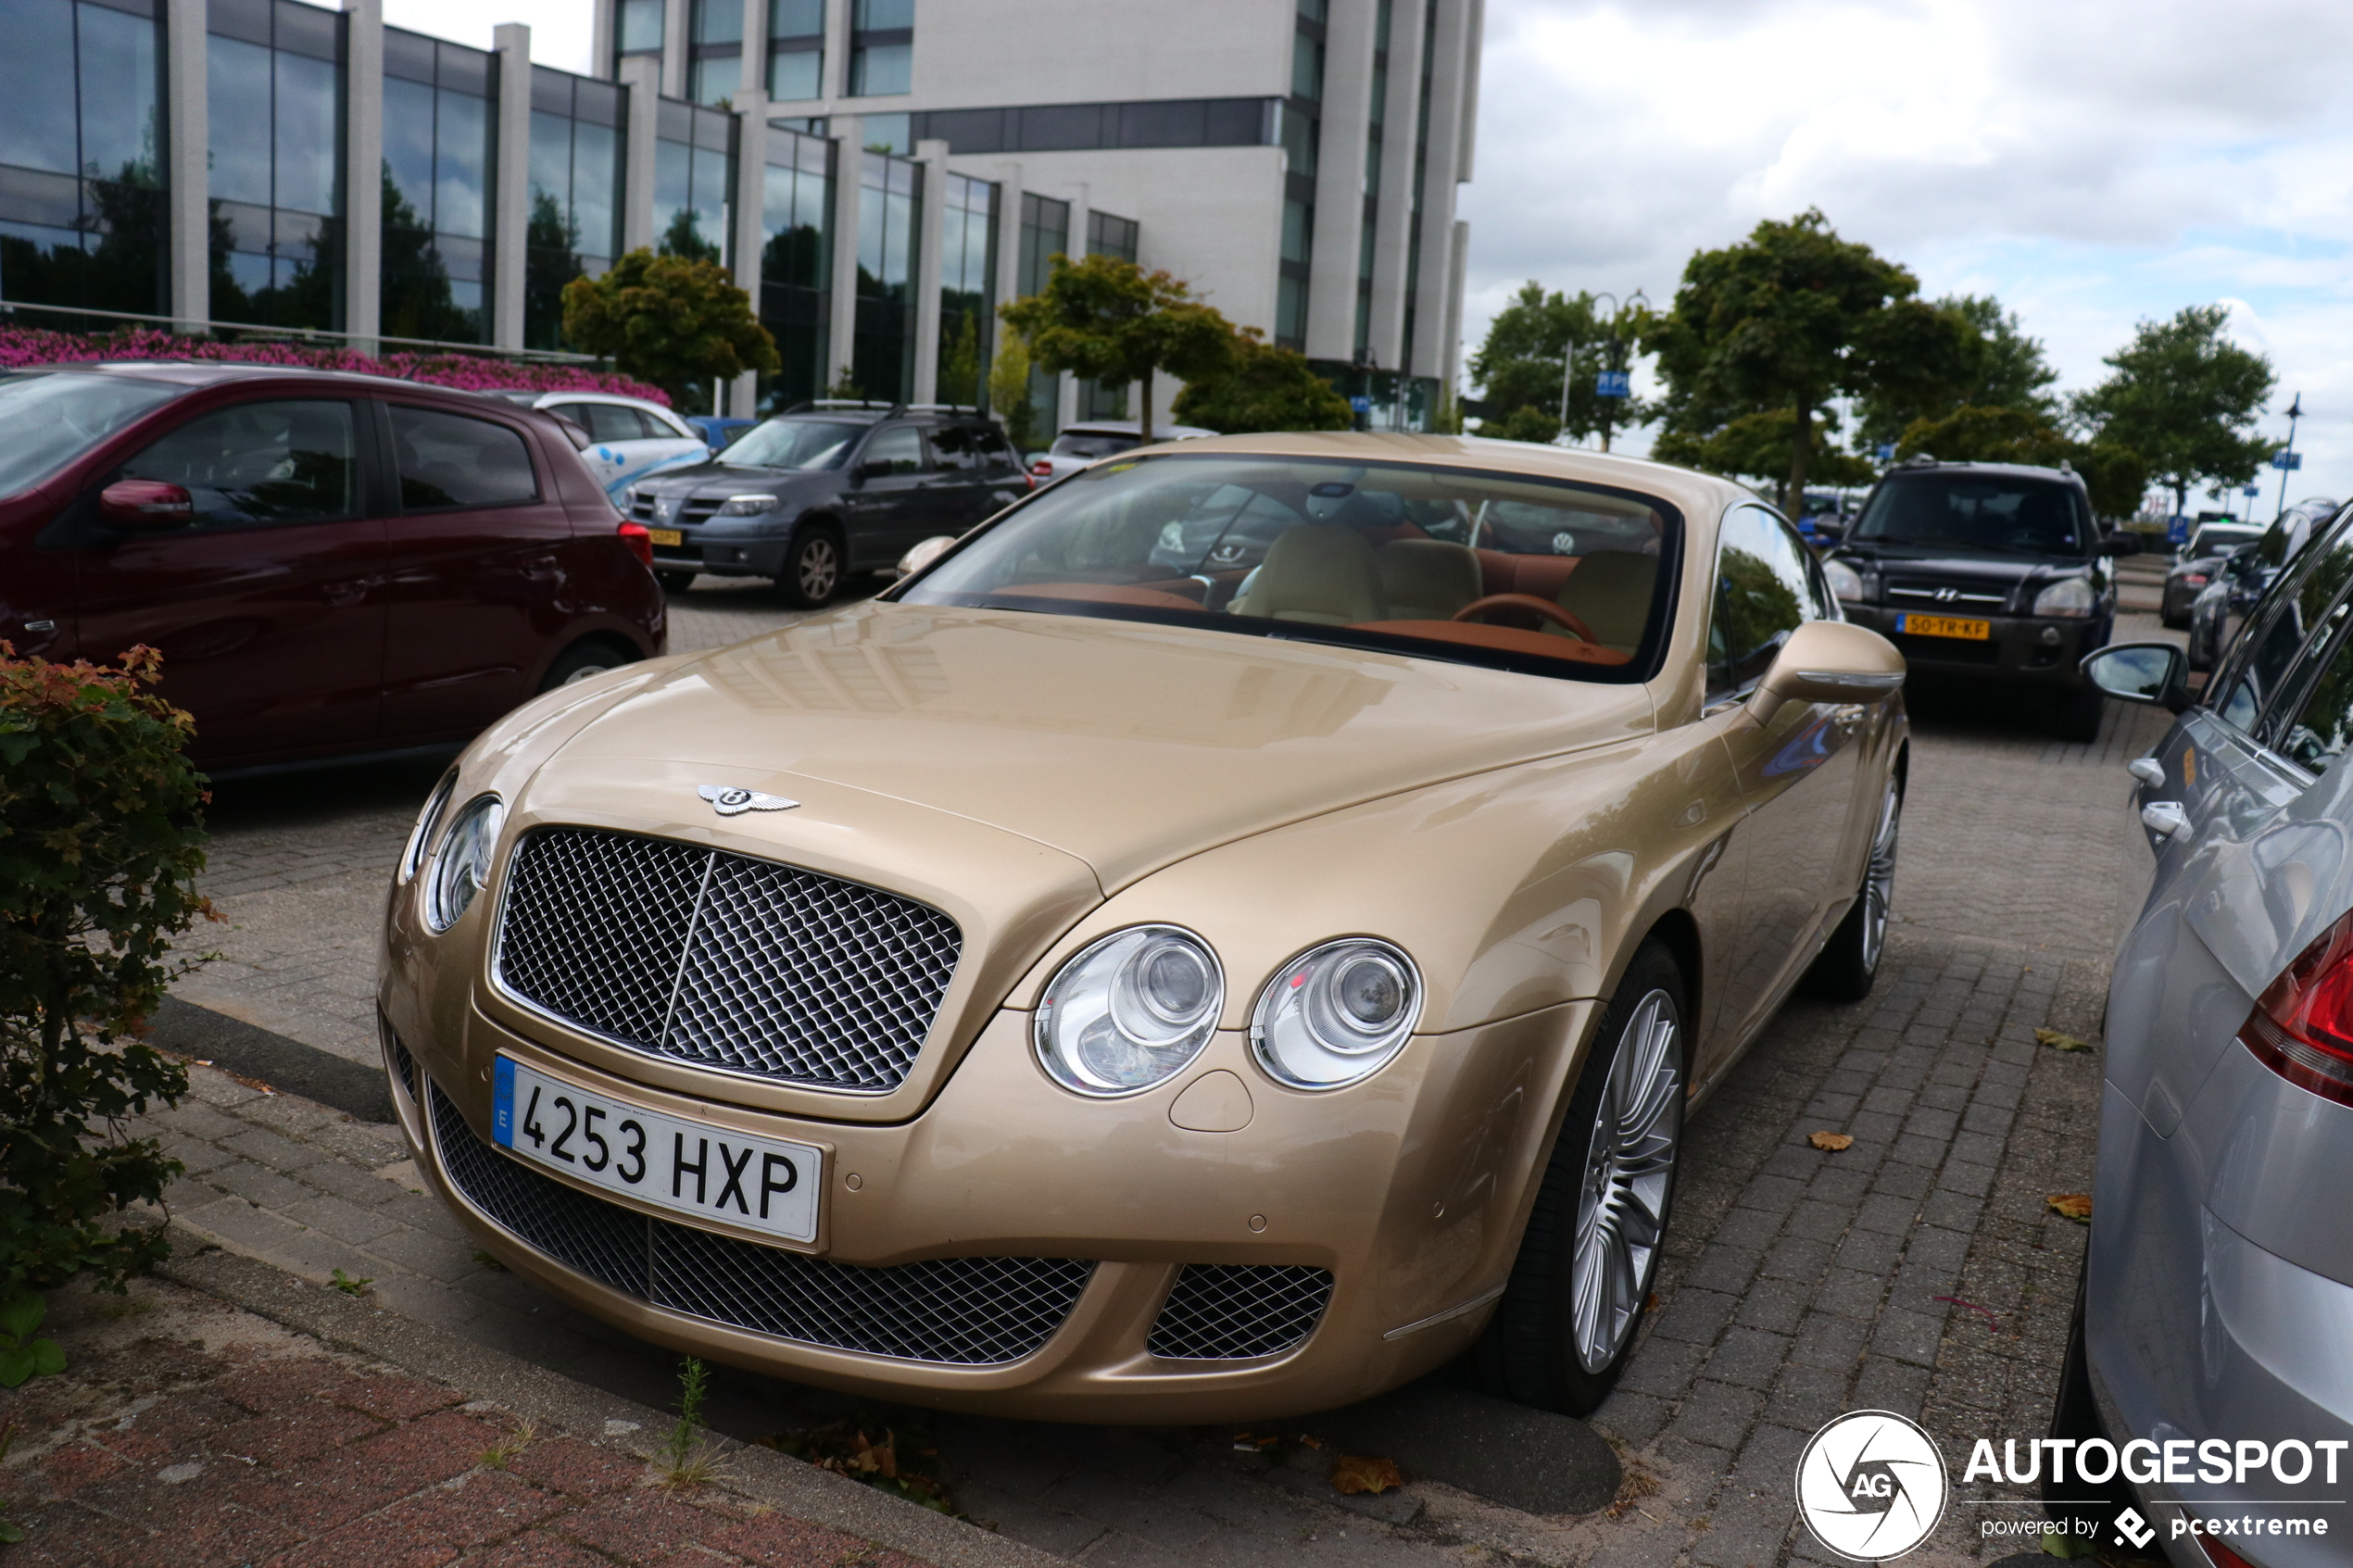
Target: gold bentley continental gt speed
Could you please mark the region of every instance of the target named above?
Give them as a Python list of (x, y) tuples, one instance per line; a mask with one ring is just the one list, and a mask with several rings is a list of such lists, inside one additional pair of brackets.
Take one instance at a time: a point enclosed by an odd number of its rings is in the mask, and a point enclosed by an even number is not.
[(1196, 439), (1085, 469), (996, 516), (880, 596), (719, 651), (638, 663), (550, 692), (485, 734), (436, 788), (406, 850), (388, 905), (380, 995), (385, 1056), (419, 1167), (494, 1255), (566, 1300), (652, 1342), (810, 1384), (941, 1407), (1067, 1421), (1191, 1424), (1302, 1413), (1366, 1398), (1460, 1357), (1491, 1392), (1576, 1413), (1602, 1400), (1629, 1359), (1671, 1210), (1687, 1117), (1798, 984), (1848, 999), (1869, 989), (1886, 932), (1907, 745), (1901, 657), (1875, 633), (1847, 624), (1797, 533), (1744, 489), (1643, 461), (1476, 439), (1340, 433)]

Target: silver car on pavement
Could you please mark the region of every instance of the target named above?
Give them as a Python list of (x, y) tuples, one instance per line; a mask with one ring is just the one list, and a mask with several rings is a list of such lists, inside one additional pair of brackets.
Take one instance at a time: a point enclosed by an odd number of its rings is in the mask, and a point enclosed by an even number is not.
[(2343, 759), (2353, 739), (2353, 508), (2328, 519), (2253, 608), (2200, 698), (2190, 696), (2183, 651), (2170, 644), (2115, 645), (2084, 659), (2085, 671), (2112, 696), (2170, 708), (2179, 718), (2155, 752), (2131, 763), (2141, 822), (2157, 859), (2150, 895), (2119, 955), (2110, 993), (2091, 1236), (2052, 1437), (2142, 1446), (2108, 1483), (2043, 1479), (2054, 1513), (2081, 1517), (2101, 1538), (2145, 1534), (2182, 1568), (2291, 1568), (2353, 1562), (2353, 1208), (2345, 1192), (2353, 1163), (2353, 769)]

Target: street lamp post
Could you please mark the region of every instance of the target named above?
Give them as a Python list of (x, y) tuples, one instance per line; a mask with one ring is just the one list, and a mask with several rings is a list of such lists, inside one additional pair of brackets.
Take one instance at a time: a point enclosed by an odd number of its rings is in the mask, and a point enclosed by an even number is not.
[(2300, 416), (2300, 391), (2295, 395), (2287, 417), (2290, 421), (2290, 433), (2279, 464), (2282, 472), (2279, 510), (2284, 512), (2284, 498), (2289, 474), (2293, 470), (2293, 463), (2285, 459), (2293, 458), (2296, 425)]
[[(1574, 372), (1574, 352), (1578, 341), (1573, 329), (1564, 347), (1564, 369), (1559, 408), (1559, 420), (1562, 439), (1567, 436), (1567, 430), (1571, 378)], [(1611, 307), (1611, 319), (1613, 322), (1618, 307), (1615, 295), (1604, 292), (1585, 297), (1596, 301), (1608, 298)]]
[[(1621, 306), (1614, 299), (1604, 373), (1606, 378), (1623, 374), (1624, 367), (1616, 363), (1620, 338), (1617, 330), (1618, 320), (1639, 301), (1647, 306), (1646, 296), (1639, 286)], [(1601, 449), (1606, 454), (1610, 449), (1612, 424), (1608, 410), (1619, 396), (1631, 395), (1618, 390), (1604, 390), (1597, 383), (1597, 395), (1604, 408), (1601, 422)]]

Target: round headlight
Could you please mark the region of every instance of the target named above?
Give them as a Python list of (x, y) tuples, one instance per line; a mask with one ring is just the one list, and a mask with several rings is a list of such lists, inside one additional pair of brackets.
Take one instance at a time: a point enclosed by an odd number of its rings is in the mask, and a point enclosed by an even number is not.
[(396, 870), (396, 884), (405, 884), (410, 881), (422, 868), (434, 834), (447, 809), (458, 779), (458, 771), (453, 767), (439, 781), (425, 803), (405, 847)]
[(427, 924), (436, 933), (447, 931), (463, 914), (490, 878), (494, 851), (505, 815), (503, 804), (496, 796), (483, 796), (469, 803), (451, 824), (432, 859), (424, 888), (424, 914)]
[(1408, 955), (1390, 944), (1366, 938), (1349, 938), (1321, 946), (1290, 963), (1265, 987), (1253, 1010), (1251, 1030), (1252, 1048), (1262, 1067), (1280, 1083), (1301, 1089), (1328, 1089), (1353, 1084), (1371, 1075), (1393, 1058), (1413, 1031), (1422, 1000), (1419, 975)]
[(2080, 576), (2062, 579), (2043, 589), (2032, 603), (2032, 614), (2043, 617), (2083, 618), (2091, 615), (2096, 601), (2095, 592), (2088, 579)]
[(1154, 925), (1124, 930), (1093, 943), (1063, 966), (1047, 987), (1034, 1019), (1035, 1046), (1041, 1064), (1063, 1086), (1088, 1097), (1119, 1097), (1147, 1089), (1182, 1070), (1198, 1054), (1214, 1031), (1224, 998), (1223, 974), (1214, 954), (1196, 937), (1176, 927)]
[(1842, 602), (1860, 602), (1864, 597), (1863, 583), (1859, 573), (1846, 562), (1835, 559), (1827, 559), (1821, 563), (1824, 577), (1834, 596)]

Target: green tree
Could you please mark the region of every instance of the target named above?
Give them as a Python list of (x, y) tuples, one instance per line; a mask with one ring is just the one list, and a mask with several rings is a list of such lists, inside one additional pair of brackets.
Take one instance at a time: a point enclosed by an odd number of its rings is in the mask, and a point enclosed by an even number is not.
[(703, 237), (698, 227), (701, 215), (697, 208), (681, 208), (674, 211), (672, 220), (660, 239), (657, 249), (661, 255), (718, 264), (724, 259), (720, 246)]
[(1665, 415), (1668, 432), (1706, 441), (1744, 416), (1786, 411), (1789, 465), (1781, 478), (1781, 495), (1793, 502), (1814, 472), (1826, 426), (1818, 417), (1835, 396), (1924, 399), (1963, 379), (1969, 339), (1963, 319), (1919, 301), (1914, 275), (1859, 244), (1842, 240), (1818, 209), (1788, 221), (1763, 221), (1740, 245), (1696, 254), (1688, 264), (1671, 310), (1657, 318), (1644, 336), (1668, 385)]
[(532, 208), (526, 228), (524, 273), (525, 321), (533, 348), (558, 349), (562, 308), (561, 292), (573, 278), (582, 275), (585, 268), (577, 253), (579, 230), (552, 193), (535, 186), (532, 193)]
[(943, 401), (978, 406), (984, 389), (976, 313), (963, 312), (941, 345), (937, 392)]
[(1354, 420), (1353, 407), (1295, 351), (1267, 344), (1260, 329), (1247, 327), (1236, 334), (1228, 365), (1214, 373), (1189, 383), (1174, 402), (1172, 413), (1180, 421), (1227, 433), (1278, 431), (1321, 431), (1353, 429)]
[(1000, 335), (998, 349), (988, 369), (988, 384), (989, 407), (1002, 423), (1015, 452), (1027, 453), (1034, 438), (1035, 413), (1029, 398), (1029, 382), (1032, 363), (1026, 341), (1020, 332), (1008, 327)]
[[(1638, 307), (1605, 324), (1592, 294), (1546, 294), (1540, 283), (1530, 280), (1495, 318), (1480, 348), (1472, 356), (1469, 370), (1491, 413), (1481, 433), (1524, 440), (1539, 426), (1521, 411), (1533, 411), (1579, 441), (1598, 435), (1605, 451), (1614, 431), (1647, 423), (1655, 412), (1648, 403), (1599, 397), (1594, 390), (1601, 371), (1627, 370), (1633, 348), (1649, 326), (1648, 313)], [(1565, 352), (1571, 345), (1566, 423), (1561, 419)]]
[(1051, 372), (1066, 371), (1113, 386), (1142, 383), (1141, 435), (1149, 442), (1153, 435), (1153, 376), (1163, 370), (1189, 383), (1215, 374), (1233, 359), (1237, 333), (1222, 314), (1192, 295), (1187, 284), (1164, 270), (1149, 271), (1116, 257), (1096, 253), (1075, 264), (1060, 254), (1051, 257), (1049, 280), (1040, 293), (1000, 307), (1000, 317), (1027, 338), (1035, 364)]
[[(1705, 433), (1668, 428), (1654, 443), (1652, 456), (1657, 459), (1723, 474), (1777, 483), (1791, 471), (1796, 414), (1784, 408), (1741, 415)], [(1834, 426), (1829, 415), (1815, 416), (1809, 474), (1817, 483), (1850, 486), (1869, 483), (1876, 475), (1871, 464), (1837, 447), (1831, 438)]]
[(2153, 481), (2172, 493), (2176, 513), (2185, 510), (2187, 492), (2196, 486), (2238, 486), (2251, 480), (2277, 445), (2249, 433), (2277, 382), (2268, 358), (2224, 339), (2226, 306), (2188, 307), (2165, 322), (2143, 320), (2130, 344), (2104, 359), (2113, 372), (2099, 385), (2073, 398), (2073, 411), (2097, 440), (2140, 454)]
[(1945, 461), (1983, 461), (2052, 466), (2071, 456), (2077, 447), (2052, 420), (2031, 409), (2007, 407), (1967, 406), (1938, 419), (1918, 418), (1905, 429), (1897, 444), (1899, 458), (1925, 454)]
[(642, 247), (619, 259), (603, 277), (573, 279), (562, 292), (564, 334), (588, 353), (610, 356), (623, 372), (663, 389), (677, 403), (713, 380), (731, 379), (750, 370), (774, 375), (781, 365), (773, 337), (753, 315), (749, 297), (715, 262), (675, 256), (657, 256)]
[(2121, 521), (2137, 513), (2150, 483), (2149, 464), (2134, 450), (2112, 442), (2097, 441), (2077, 447), (2070, 460), (2084, 481), (2096, 516)]
[(2040, 341), (2025, 335), (2016, 313), (2006, 312), (1994, 296), (1959, 295), (1933, 302), (1944, 335), (1934, 373), (1909, 382), (1874, 386), (1857, 400), (1857, 443), (1868, 446), (1902, 442), (1911, 425), (1944, 420), (1965, 409), (2005, 410), (2029, 415), (2056, 429), (2060, 408), (2047, 389), (2058, 374), (2049, 364)]

